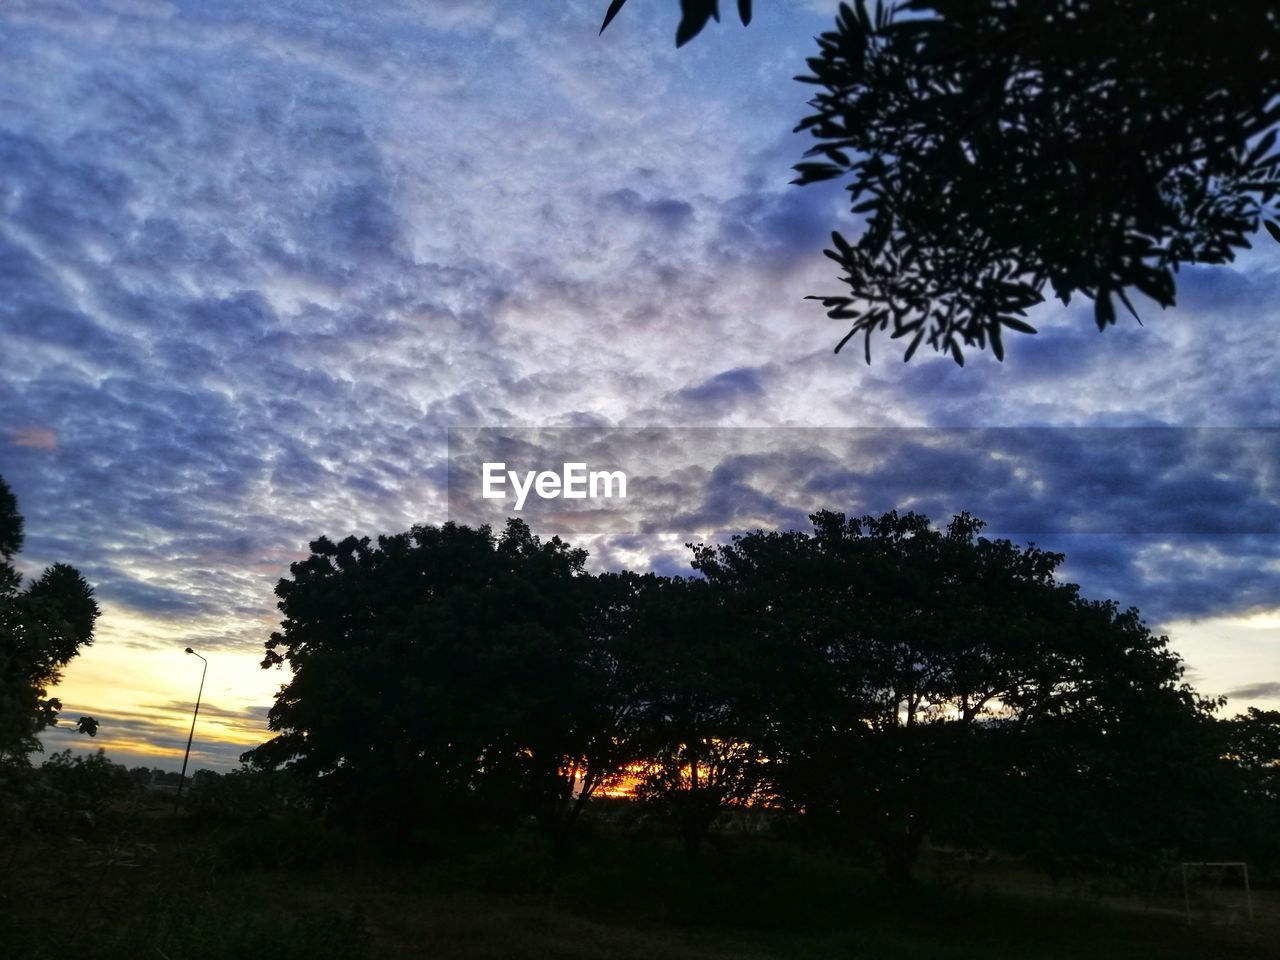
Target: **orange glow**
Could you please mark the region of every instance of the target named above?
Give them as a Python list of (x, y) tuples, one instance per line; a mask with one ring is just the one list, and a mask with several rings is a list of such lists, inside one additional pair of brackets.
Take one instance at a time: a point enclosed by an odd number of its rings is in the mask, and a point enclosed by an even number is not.
[(56, 433), (51, 429), (34, 425), (15, 430), (10, 432), (10, 442), (15, 446), (31, 448), (52, 452), (56, 451), (58, 446)]
[(596, 791), (596, 795), (604, 798), (625, 799), (634, 798), (637, 789), (642, 781), (645, 770), (645, 766), (642, 762), (630, 765), (616, 778), (604, 784)]

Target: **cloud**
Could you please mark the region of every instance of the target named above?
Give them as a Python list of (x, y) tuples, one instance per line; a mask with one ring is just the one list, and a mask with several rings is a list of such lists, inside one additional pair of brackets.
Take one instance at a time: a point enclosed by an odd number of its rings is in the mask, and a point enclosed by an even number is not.
[[(831, 231), (838, 226), (847, 231), (849, 226), (841, 218), (847, 194), (839, 184), (826, 183), (801, 187), (780, 182), (735, 196), (722, 205), (718, 247), (725, 262), (746, 261), (759, 269), (777, 271), (793, 268), (799, 263), (809, 260), (831, 242)], [(808, 146), (796, 143), (792, 160)]]
[[(1158, 612), (1249, 609), (1275, 593), (1278, 474), (1265, 430), (1280, 424), (1280, 358), (1270, 349), (1280, 276), (1260, 251), (1224, 269), (1183, 271), (1181, 306), (1097, 334), (1087, 304), (1046, 304), (1033, 313), (1041, 335), (1010, 339), (1006, 364), (975, 354), (964, 371), (932, 356), (901, 365), (896, 342), (874, 341), (875, 365), (830, 350), (846, 330), (803, 296), (840, 289), (822, 250), (832, 229), (857, 234), (842, 185), (788, 186), (808, 138), (792, 134), (808, 92), (790, 80), (828, 19), (791, 4), (761, 10), (752, 28), (714, 31), (680, 52), (671, 48), (672, 10), (636, 8), (599, 39), (599, 7), (587, 1), (540, 10), (489, 2), (266, 5), (66, 2), (6, 3), (0, 45), (7, 67), (0, 107), (0, 437), (0, 468), (26, 516), (25, 571), (66, 560), (87, 573), (111, 618), (136, 613), (233, 647), (257, 647), (271, 626), (274, 585), (316, 535), (376, 534), (447, 518), (448, 429), (461, 426), (750, 427), (779, 431), (709, 448), (682, 476), (662, 477), (650, 516), (628, 535), (593, 536), (594, 563), (680, 571), (688, 557), (672, 525), (711, 535), (767, 524), (804, 526), (810, 509), (921, 509), (937, 519), (968, 508), (1006, 531), (1069, 544), (1071, 571), (1092, 589)], [(1084, 438), (1046, 430), (1021, 441), (957, 428), (1187, 427), (1179, 443), (1158, 449), (1137, 429)], [(939, 427), (929, 442), (863, 437), (857, 449), (801, 432), (806, 428)], [(1251, 449), (1190, 427), (1259, 427)]]
[(719, 373), (700, 383), (685, 387), (675, 392), (673, 398), (687, 414), (696, 417), (720, 414), (739, 404), (756, 402), (766, 394), (766, 384), (771, 372), (769, 367), (741, 367)]
[(615, 207), (619, 212), (628, 217), (641, 216), (648, 218), (653, 224), (666, 231), (678, 230), (694, 216), (694, 209), (692, 205), (682, 200), (671, 198), (644, 199), (633, 189), (628, 187), (613, 191), (603, 198), (606, 203)]
[[(174, 770), (180, 768), (186, 748), (193, 707), (191, 702), (147, 703), (134, 711), (104, 710), (67, 704), (62, 712), (62, 722), (45, 730), (41, 736), (46, 752), (67, 749), (82, 753), (103, 748), (115, 762)], [(230, 709), (206, 701), (200, 707), (195, 738), (192, 743), (190, 772), (203, 768), (229, 770), (239, 766), (239, 755), (252, 746), (266, 739), (266, 708)], [(89, 714), (99, 721), (98, 734), (92, 738), (79, 734), (72, 720), (82, 714)]]
[(1273, 681), (1251, 684), (1228, 691), (1226, 696), (1232, 699), (1247, 700), (1262, 700), (1280, 698), (1280, 681)]
[(1087, 595), (1138, 605), (1156, 621), (1265, 607), (1280, 570), (1280, 490), (1280, 434), (1270, 430), (1207, 428), (836, 429), (832, 428), (638, 428), (595, 425), (582, 428), (507, 428), (450, 432), (450, 516), (463, 522), (501, 525), (513, 503), (479, 498), (481, 463), (502, 461), (515, 471), (557, 469), (565, 462), (585, 462), (588, 469), (619, 469), (628, 475), (628, 497), (606, 501), (527, 500), (522, 514), (540, 532), (574, 537), (612, 535), (594, 543), (606, 563), (645, 556), (634, 536), (650, 536), (649, 549), (668, 558), (678, 555), (659, 545), (664, 535), (681, 544), (692, 538), (723, 539), (754, 528), (808, 529), (808, 514), (825, 507), (856, 515), (912, 510), (941, 523), (963, 511), (987, 521), (987, 535), (1034, 541), (1067, 555), (1066, 575), (1084, 584)]
[(48, 452), (57, 451), (57, 437), (56, 432), (48, 428), (36, 426), (13, 429), (10, 434), (10, 442), (17, 447), (25, 447)]

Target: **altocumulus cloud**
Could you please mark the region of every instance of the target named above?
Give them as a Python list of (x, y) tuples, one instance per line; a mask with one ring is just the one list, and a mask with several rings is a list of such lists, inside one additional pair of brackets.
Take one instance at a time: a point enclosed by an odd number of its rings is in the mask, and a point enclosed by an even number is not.
[[(927, 357), (904, 368), (886, 339), (874, 367), (829, 350), (842, 333), (801, 297), (839, 287), (819, 249), (830, 227), (847, 228), (840, 189), (787, 187), (804, 140), (791, 134), (809, 92), (790, 81), (826, 20), (806, 3), (769, 3), (749, 30), (712, 31), (682, 52), (670, 49), (671, 5), (639, 6), (599, 38), (600, 1), (506, 5), (484, 0), (374, 3), (13, 2), (0, 11), (0, 337), (0, 470), (15, 488), (28, 521), (27, 567), (66, 558), (85, 570), (108, 608), (209, 626), (211, 617), (227, 619), (208, 639), (252, 649), (267, 630), (273, 583), (317, 534), (376, 533), (444, 519), (448, 427), (522, 424), (806, 426), (1276, 426), (1280, 359), (1257, 346), (1275, 328), (1280, 277), (1259, 251), (1225, 271), (1187, 273), (1182, 306), (1098, 336), (1082, 306), (1045, 305), (1031, 318), (1046, 332), (1011, 342), (1006, 365), (976, 355), (966, 370)], [(762, 523), (800, 525), (811, 508), (878, 509), (910, 502), (940, 518), (953, 508), (1000, 516), (1002, 529), (1071, 539), (1073, 572), (1094, 590), (1165, 613), (1247, 610), (1275, 601), (1277, 582), (1275, 463), (1197, 449), (1184, 470), (1157, 451), (1055, 442), (1049, 429), (1040, 448), (993, 460), (978, 446), (904, 448), (866, 464), (827, 449), (724, 451), (639, 534), (593, 540), (598, 562), (681, 570), (682, 547), (663, 532), (673, 515), (704, 530), (729, 532)], [(1170, 536), (1126, 532), (1135, 486), (1153, 482), (1173, 514), (1151, 521)]]

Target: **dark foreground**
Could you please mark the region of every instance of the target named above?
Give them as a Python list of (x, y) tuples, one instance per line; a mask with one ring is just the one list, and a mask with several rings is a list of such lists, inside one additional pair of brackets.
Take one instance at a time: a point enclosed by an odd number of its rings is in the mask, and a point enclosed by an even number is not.
[(438, 839), (390, 850), (303, 821), (211, 826), (153, 809), (135, 811), (108, 835), (56, 840), (29, 837), (0, 854), (0, 939), (6, 956), (28, 958), (155, 958), (159, 960), (381, 958), (676, 958), (944, 958), (955, 960), (1066, 958), (1280, 958), (1280, 891), (1255, 890), (1256, 923), (1187, 925), (1171, 890), (1140, 896), (1113, 884), (1081, 883), (1057, 889), (1012, 863), (963, 866), (938, 854), (921, 866), (918, 890), (888, 896), (867, 871), (819, 854), (746, 837), (722, 838), (696, 864), (687, 861), (674, 843), (599, 832), (583, 836), (569, 863), (557, 868), (536, 836), (494, 836), (460, 843), (443, 831)]

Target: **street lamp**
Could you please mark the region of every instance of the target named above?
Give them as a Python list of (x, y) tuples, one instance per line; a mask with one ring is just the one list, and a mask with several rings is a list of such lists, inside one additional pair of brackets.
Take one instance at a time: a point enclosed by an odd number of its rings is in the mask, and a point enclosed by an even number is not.
[(188, 646), (184, 653), (199, 657), (203, 662), (202, 674), (187, 745), (174, 806), (175, 814), (179, 808), (191, 747), (203, 689), (203, 685), (207, 671), (207, 660)]

